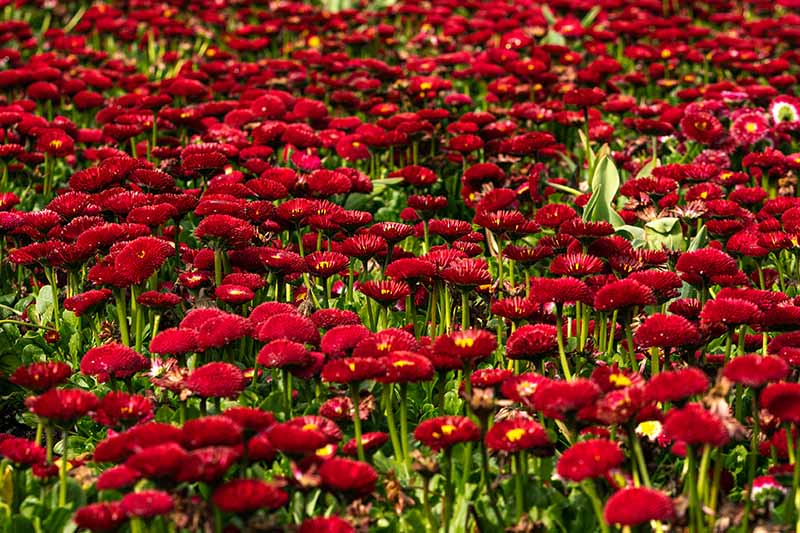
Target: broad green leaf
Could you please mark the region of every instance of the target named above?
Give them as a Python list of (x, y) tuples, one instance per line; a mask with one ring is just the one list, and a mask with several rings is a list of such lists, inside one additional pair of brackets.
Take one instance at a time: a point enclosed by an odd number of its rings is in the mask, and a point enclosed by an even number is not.
[(663, 248), (671, 250), (685, 250), (686, 244), (679, 219), (672, 217), (664, 217), (646, 223), (644, 228), (646, 245), (649, 249), (659, 250)]
[(601, 6), (595, 5), (581, 20), (581, 26), (584, 28), (588, 28), (594, 21), (597, 16), (601, 10)]
[(637, 226), (628, 225), (624, 225), (616, 228), (616, 232), (621, 233), (626, 233), (630, 238), (633, 248), (641, 248), (645, 246), (645, 230)]
[(645, 178), (651, 176), (654, 169), (660, 165), (658, 159), (651, 159), (636, 173), (635, 179)]
[(542, 44), (547, 44), (561, 46), (566, 46), (566, 40), (560, 33), (550, 30), (541, 41)]
[(35, 307), (36, 317), (39, 323), (46, 323), (52, 318), (54, 301), (53, 296), (54, 295), (52, 286), (46, 285), (40, 289), (36, 300)]
[(605, 221), (610, 223), (616, 228), (626, 225), (624, 221), (614, 208), (614, 201), (620, 185), (620, 178), (614, 162), (607, 153), (607, 147), (604, 146), (598, 154), (598, 159), (595, 170), (590, 183), (592, 194), (589, 201), (584, 209), (583, 218), (588, 221)]
[[(690, 243), (687, 251), (693, 251), (705, 247), (708, 241), (707, 230), (705, 226), (702, 226)], [(694, 296), (696, 291), (690, 284), (683, 282), (680, 294), (681, 298), (688, 298)]]

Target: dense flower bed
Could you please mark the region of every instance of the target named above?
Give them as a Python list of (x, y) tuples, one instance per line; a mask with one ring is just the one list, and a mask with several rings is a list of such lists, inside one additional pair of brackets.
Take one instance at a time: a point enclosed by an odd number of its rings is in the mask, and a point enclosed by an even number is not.
[(798, 193), (800, 102), (795, 96), (800, 59), (800, 5), (797, 1), (555, 0), (544, 2), (402, 2), (334, 12), (302, 3), (225, 1), (84, 3), (4, 1), (0, 10), (0, 360), (3, 414), (0, 441), (0, 530), (10, 532), (45, 531), (412, 531), (713, 531), (800, 526), (800, 293), (800, 201)]

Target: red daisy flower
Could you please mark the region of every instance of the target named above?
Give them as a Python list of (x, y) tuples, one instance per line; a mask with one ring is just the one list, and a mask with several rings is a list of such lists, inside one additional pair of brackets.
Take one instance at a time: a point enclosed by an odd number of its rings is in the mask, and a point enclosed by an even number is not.
[(140, 237), (128, 243), (115, 255), (114, 266), (118, 272), (133, 284), (137, 285), (142, 283), (159, 270), (163, 264), (174, 252), (174, 247), (171, 243), (155, 237)]
[(30, 466), (39, 464), (44, 462), (46, 458), (46, 450), (42, 447), (35, 443), (26, 439), (12, 436), (6, 436), (0, 443), (0, 456), (4, 457), (16, 465), (21, 466)]
[(442, 335), (437, 338), (433, 346), (434, 352), (440, 355), (457, 358), (463, 361), (474, 361), (485, 358), (492, 354), (497, 347), (497, 338), (491, 333), (482, 329), (470, 329), (456, 331), (448, 335)]
[(186, 328), (169, 328), (158, 333), (151, 341), (149, 348), (150, 354), (180, 355), (197, 351), (198, 347), (197, 335), (195, 330)]
[(112, 294), (112, 291), (108, 289), (97, 289), (87, 291), (65, 299), (63, 304), (65, 309), (73, 312), (77, 316), (82, 316), (91, 313), (100, 308), (101, 305), (108, 301)]
[(553, 354), (558, 348), (556, 337), (556, 327), (545, 324), (523, 325), (512, 333), (509, 337), (506, 344), (506, 358), (518, 360), (533, 360)]
[(610, 524), (633, 527), (652, 521), (671, 521), (675, 516), (673, 500), (661, 491), (645, 487), (626, 487), (613, 494), (605, 504), (604, 513), (605, 521)]
[(773, 383), (764, 388), (760, 395), (759, 400), (760, 405), (770, 413), (784, 421), (794, 423), (800, 422), (800, 384), (796, 383), (782, 382), (777, 383)]
[(326, 332), (322, 338), (320, 345), (321, 351), (331, 358), (339, 358), (351, 355), (356, 346), (360, 342), (371, 335), (371, 331), (359, 323), (354, 325), (337, 325)]
[(566, 414), (575, 412), (594, 403), (601, 393), (599, 387), (592, 381), (585, 379), (577, 379), (570, 381), (549, 381), (539, 384), (532, 398), (533, 407), (537, 410), (542, 412), (548, 417), (562, 420)]
[(735, 357), (726, 364), (722, 372), (724, 377), (730, 381), (752, 387), (762, 387), (768, 383), (780, 381), (786, 378), (789, 372), (789, 365), (785, 360), (777, 356), (750, 354)]
[(120, 502), (98, 502), (79, 508), (75, 513), (73, 519), (78, 527), (94, 532), (106, 532), (117, 531), (128, 519), (127, 513)]
[(510, 453), (536, 448), (548, 448), (551, 444), (547, 433), (542, 426), (532, 419), (518, 415), (494, 424), (485, 435), (485, 442), (488, 449), (494, 451), (502, 451)]
[(763, 319), (763, 315), (756, 304), (749, 301), (736, 298), (718, 298), (706, 302), (700, 314), (701, 324), (706, 325), (721, 325), (730, 328), (743, 324), (754, 325), (760, 323)]
[(594, 306), (596, 310), (603, 311), (622, 310), (649, 305), (655, 304), (656, 300), (652, 290), (648, 287), (631, 279), (627, 278), (603, 286), (596, 294), (594, 300)]
[(657, 314), (649, 315), (639, 326), (634, 335), (634, 340), (637, 345), (643, 348), (659, 347), (664, 348), (672, 348), (694, 346), (700, 342), (700, 334), (696, 327), (687, 319), (679, 315)]
[(276, 486), (259, 479), (236, 479), (227, 482), (215, 489), (211, 498), (214, 505), (224, 512), (238, 513), (242, 514), (249, 513), (262, 509), (268, 509), (272, 510), (280, 508), (288, 503), (289, 495)]
[(425, 381), (432, 378), (434, 374), (434, 368), (432, 363), (427, 357), (413, 352), (403, 351), (395, 351), (384, 358), (386, 372), (384, 376), (380, 378), (380, 381), (386, 383), (403, 383)]
[(347, 357), (349, 358), (334, 359), (327, 362), (323, 368), (321, 377), (324, 381), (340, 383), (355, 383), (366, 380), (384, 376), (386, 372), (386, 364), (384, 360), (361, 357)]
[(536, 302), (541, 303), (551, 303), (562, 304), (567, 303), (580, 302), (588, 304), (592, 303), (591, 293), (587, 285), (582, 281), (575, 278), (566, 277), (557, 279), (547, 278), (535, 278), (531, 280), (531, 299)]
[(480, 431), (476, 424), (466, 417), (454, 416), (442, 416), (422, 421), (417, 427), (414, 432), (414, 438), (435, 451), (441, 450), (462, 442), (475, 441), (480, 440)]
[(18, 367), (9, 378), (10, 383), (26, 388), (35, 392), (41, 392), (66, 382), (72, 373), (72, 368), (67, 364), (62, 362), (53, 361), (49, 362), (32, 363), (28, 365)]
[(136, 452), (127, 459), (125, 466), (141, 473), (144, 477), (153, 479), (164, 478), (172, 478), (177, 473), (185, 459), (187, 454), (185, 450), (178, 444), (174, 442), (169, 442), (144, 448)]
[(682, 408), (673, 408), (667, 413), (663, 425), (663, 433), (665, 437), (672, 440), (681, 441), (689, 445), (709, 444), (713, 446), (722, 446), (728, 442), (730, 437), (722, 419), (707, 410), (697, 403), (691, 403)]
[(381, 304), (387, 306), (393, 304), (411, 294), (410, 286), (403, 281), (389, 280), (380, 280), (382, 281), (369, 280), (358, 285), (358, 291)]
[(651, 378), (644, 386), (644, 400), (659, 402), (674, 402), (684, 400), (694, 395), (701, 394), (709, 388), (709, 380), (705, 373), (696, 368), (689, 367), (681, 370), (663, 372)]
[(241, 444), (243, 440), (244, 431), (242, 427), (230, 417), (219, 415), (207, 416), (187, 421), (182, 428), (183, 437), (182, 442), (189, 449), (195, 449), (210, 446), (231, 446)]
[(625, 457), (617, 443), (603, 439), (592, 439), (574, 444), (563, 453), (557, 462), (556, 469), (559, 476), (570, 481), (578, 482), (588, 479), (604, 476), (608, 471), (621, 465)]
[(683, 133), (686, 137), (702, 144), (712, 144), (718, 140), (724, 135), (725, 131), (718, 119), (709, 113), (699, 111), (686, 114), (680, 121), (680, 126)]
[(138, 471), (125, 465), (120, 465), (103, 471), (98, 477), (96, 483), (97, 490), (118, 490), (130, 487), (137, 483), (142, 478), (142, 474)]
[(311, 357), (303, 344), (283, 339), (276, 339), (265, 345), (259, 352), (257, 356), (257, 364), (269, 368), (283, 368), (293, 366), (305, 366), (311, 362)]
[(49, 420), (66, 424), (71, 423), (85, 415), (99, 404), (96, 395), (89, 392), (77, 389), (51, 389), (39, 396), (29, 398), (26, 403), (30, 410), (38, 416)]
[(174, 507), (174, 503), (171, 495), (167, 492), (156, 490), (145, 490), (145, 491), (130, 493), (124, 496), (120, 502), (121, 509), (129, 516), (144, 518), (150, 518), (170, 513)]
[(310, 518), (304, 521), (300, 526), (298, 533), (355, 533), (355, 528), (349, 522), (335, 515), (327, 518), (323, 517)]
[(244, 389), (247, 382), (241, 370), (232, 364), (221, 362), (212, 362), (195, 369), (186, 380), (186, 387), (197, 395), (206, 398), (229, 398), (238, 396)]
[(121, 379), (127, 378), (140, 371), (150, 369), (150, 362), (142, 355), (131, 348), (118, 343), (112, 343), (89, 349), (81, 360), (80, 368), (82, 373), (95, 376), (101, 381), (105, 381), (110, 377)]
[(334, 457), (323, 462), (319, 470), (323, 486), (329, 489), (349, 494), (355, 497), (361, 497), (369, 494), (375, 490), (375, 485), (378, 478), (377, 472), (367, 463), (349, 459)]
[(120, 391), (111, 391), (101, 399), (92, 418), (97, 422), (108, 427), (127, 426), (132, 425), (142, 420), (152, 418), (154, 406), (152, 400), (141, 395), (137, 394), (132, 394)]

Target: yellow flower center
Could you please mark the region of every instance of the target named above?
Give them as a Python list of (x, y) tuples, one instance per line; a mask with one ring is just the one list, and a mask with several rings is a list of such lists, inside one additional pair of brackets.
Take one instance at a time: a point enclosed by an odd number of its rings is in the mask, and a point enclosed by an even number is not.
[(412, 366), (415, 364), (411, 361), (407, 360), (398, 360), (393, 363), (393, 367), (394, 366), (399, 368), (408, 366)]
[(442, 433), (446, 435), (450, 435), (451, 434), (456, 430), (456, 426), (449, 424), (445, 424), (441, 426)]
[(623, 387), (631, 385), (631, 380), (626, 376), (622, 374), (613, 374), (609, 377), (609, 381), (614, 385), (618, 387)]
[(470, 337), (459, 337), (454, 340), (455, 345), (460, 348), (468, 348), (474, 346), (474, 339)]
[(524, 429), (520, 428), (515, 428), (506, 432), (506, 437), (509, 442), (516, 442), (520, 440), (526, 433)]

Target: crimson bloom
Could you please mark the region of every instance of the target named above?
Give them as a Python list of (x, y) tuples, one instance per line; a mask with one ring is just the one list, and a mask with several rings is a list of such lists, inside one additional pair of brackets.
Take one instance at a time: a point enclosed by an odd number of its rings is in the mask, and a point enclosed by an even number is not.
[(697, 445), (708, 444), (714, 446), (721, 446), (727, 443), (730, 437), (722, 420), (717, 416), (696, 403), (691, 403), (682, 408), (673, 408), (667, 413), (663, 425), (663, 431), (665, 436), (670, 439), (684, 442), (689, 445)]
[(490, 428), (485, 437), (485, 442), (488, 449), (493, 451), (516, 452), (536, 448), (545, 448), (550, 446), (550, 440), (544, 428), (535, 420), (522, 416), (515, 416), (496, 423)]
[(288, 494), (271, 484), (259, 479), (236, 479), (227, 482), (215, 489), (211, 498), (214, 504), (222, 511), (241, 514), (254, 512), (260, 509), (276, 509), (285, 505), (289, 500)]
[(735, 383), (740, 383), (752, 387), (762, 387), (768, 383), (780, 381), (786, 378), (789, 372), (789, 364), (780, 357), (767, 355), (763, 356), (756, 354), (749, 354), (735, 357), (726, 364), (722, 372), (724, 377)]
[(559, 476), (570, 481), (579, 482), (585, 479), (597, 478), (606, 474), (610, 469), (618, 467), (624, 461), (625, 457), (617, 443), (603, 439), (592, 439), (574, 444), (564, 452), (557, 462), (556, 469)]
[(661, 491), (645, 487), (626, 487), (613, 494), (606, 503), (604, 510), (604, 519), (610, 524), (635, 527), (653, 520), (660, 521), (669, 521), (675, 517), (674, 501)]
[(18, 367), (9, 378), (9, 382), (36, 392), (40, 392), (64, 383), (72, 373), (71, 367), (67, 363), (53, 361), (48, 362), (32, 363), (28, 365)]
[(212, 362), (195, 369), (186, 380), (186, 387), (194, 393), (203, 398), (228, 398), (237, 396), (246, 387), (246, 380), (241, 370), (230, 363), (218, 362)]
[(174, 507), (174, 502), (171, 495), (166, 492), (158, 490), (146, 490), (138, 492), (130, 493), (123, 497), (120, 503), (122, 509), (127, 515), (142, 518), (151, 518), (157, 516), (164, 515), (172, 511)]
[(26, 403), (30, 410), (40, 417), (64, 424), (73, 422), (95, 408), (98, 404), (98, 399), (93, 393), (77, 389), (51, 389), (39, 396), (29, 398)]
[(93, 532), (104, 532), (117, 531), (125, 522), (128, 518), (127, 513), (120, 502), (97, 502), (80, 508), (76, 511), (73, 519), (78, 527), (86, 529)]
[(467, 417), (455, 416), (441, 416), (422, 421), (414, 431), (414, 438), (432, 449), (436, 451), (450, 448), (457, 443), (480, 440), (480, 431), (476, 424)]
[(764, 388), (760, 395), (759, 400), (760, 405), (770, 413), (784, 421), (795, 423), (800, 422), (800, 384), (788, 382), (781, 382), (777, 383), (773, 383)]
[(687, 319), (679, 315), (667, 315), (658, 313), (649, 316), (640, 324), (634, 335), (634, 340), (637, 345), (643, 348), (659, 347), (664, 348), (675, 348), (696, 345), (700, 340), (700, 335), (696, 327)]
[(696, 368), (690, 367), (679, 370), (662, 372), (650, 379), (644, 386), (644, 398), (649, 401), (664, 402), (672, 402), (684, 400), (694, 395), (701, 394), (709, 388), (709, 380), (705, 373)]
[(330, 490), (334, 490), (350, 494), (356, 497), (367, 495), (375, 489), (375, 484), (378, 478), (378, 474), (369, 464), (359, 461), (344, 458), (334, 457), (323, 462), (319, 470), (323, 485)]
[(118, 343), (112, 343), (92, 348), (86, 352), (81, 360), (80, 368), (82, 373), (95, 376), (101, 381), (105, 381), (110, 377), (124, 380), (137, 372), (150, 368), (150, 363), (146, 358), (131, 348)]

